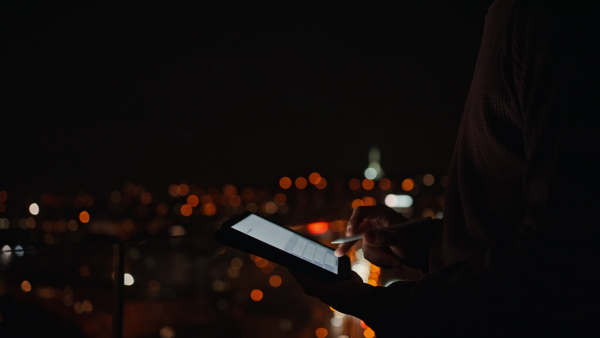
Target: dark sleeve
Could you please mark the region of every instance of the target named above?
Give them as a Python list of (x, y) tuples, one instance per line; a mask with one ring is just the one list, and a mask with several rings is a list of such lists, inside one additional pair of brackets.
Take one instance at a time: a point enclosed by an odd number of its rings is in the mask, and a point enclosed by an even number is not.
[(520, 231), (509, 241), (492, 246), (486, 256), (460, 262), (434, 272), (400, 295), (394, 288), (379, 288), (372, 295), (373, 304), (388, 304), (388, 310), (365, 315), (364, 319), (378, 334), (378, 338), (392, 336), (508, 336), (596, 336), (600, 331), (598, 321), (600, 317), (600, 282), (599, 277), (600, 223), (597, 218), (600, 202), (600, 36), (597, 1), (560, 1), (527, 0), (517, 1), (506, 39), (504, 52), (509, 62), (505, 62), (505, 81), (522, 121), (526, 168), (523, 184), (526, 200), (526, 213), (522, 223), (513, 225)]
[(556, 1), (550, 4), (546, 1), (522, 1), (521, 8), (517, 8), (514, 23), (512, 45), (508, 46), (514, 62), (512, 85), (515, 89), (514, 99), (522, 115), (524, 130), (524, 143), (527, 160), (526, 176), (524, 183), (528, 205), (522, 233), (524, 241), (534, 250), (545, 256), (561, 260), (581, 259), (579, 250), (589, 246), (597, 241), (600, 229), (595, 212), (599, 201), (598, 194), (600, 186), (600, 92), (599, 44), (600, 38), (597, 15), (598, 5), (593, 1)]

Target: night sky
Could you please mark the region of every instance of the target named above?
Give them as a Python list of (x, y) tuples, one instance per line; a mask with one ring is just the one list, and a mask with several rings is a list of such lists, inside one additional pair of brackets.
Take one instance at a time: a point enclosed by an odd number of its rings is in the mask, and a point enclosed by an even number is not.
[(328, 3), (285, 2), (275, 6), (226, 3), (217, 6), (196, 2), (150, 1), (40, 1), (3, 3), (1, 122), (0, 190), (45, 191), (101, 190), (120, 187), (125, 181), (159, 187), (171, 183), (187, 183), (218, 187), (224, 183), (244, 185), (274, 184), (281, 176), (305, 176), (314, 171), (330, 177), (359, 177), (368, 164), (368, 148), (378, 146), (381, 152), (381, 164), (388, 177), (397, 178), (417, 172), (445, 173), (448, 167), (461, 112), (473, 72), (486, 9), (492, 1), (470, 1), (466, 2), (413, 0), (380, 3), (362, 2)]

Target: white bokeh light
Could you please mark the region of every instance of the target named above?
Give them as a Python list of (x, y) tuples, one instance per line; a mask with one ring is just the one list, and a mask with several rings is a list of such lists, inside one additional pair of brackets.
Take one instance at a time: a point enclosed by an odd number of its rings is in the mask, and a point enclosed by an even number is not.
[(38, 215), (40, 210), (38, 204), (36, 203), (32, 203), (29, 207), (29, 212), (33, 215)]
[(390, 194), (385, 197), (384, 204), (392, 208), (406, 208), (411, 207), (413, 203), (413, 199), (411, 196), (407, 195), (396, 195)]
[(124, 285), (129, 286), (133, 285), (134, 283), (134, 279), (132, 275), (128, 273), (125, 273), (124, 276)]

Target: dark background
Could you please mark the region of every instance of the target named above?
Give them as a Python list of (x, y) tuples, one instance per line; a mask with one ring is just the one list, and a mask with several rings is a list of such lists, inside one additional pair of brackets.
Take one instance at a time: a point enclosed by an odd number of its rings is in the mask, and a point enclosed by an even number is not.
[(368, 149), (376, 145), (381, 151), (381, 165), (389, 178), (419, 172), (446, 173), (459, 120), (475, 64), (485, 13), (491, 1), (409, 1), (387, 2), (291, 2), (244, 5), (222, 2), (218, 5), (193, 2), (153, 1), (48, 1), (12, 2), (3, 4), (1, 115), (0, 189), (55, 191), (110, 189), (129, 181), (154, 186), (183, 182), (216, 186), (226, 183), (255, 185), (272, 184), (282, 176), (305, 176), (314, 170), (327, 177), (360, 177), (368, 164)]

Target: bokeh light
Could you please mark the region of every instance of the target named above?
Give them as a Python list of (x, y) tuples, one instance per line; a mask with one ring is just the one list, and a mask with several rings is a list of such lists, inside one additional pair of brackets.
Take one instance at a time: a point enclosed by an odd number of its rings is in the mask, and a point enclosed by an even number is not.
[(415, 187), (415, 183), (413, 179), (407, 178), (403, 180), (401, 184), (401, 188), (405, 191), (410, 191)]
[(292, 185), (292, 180), (288, 177), (282, 177), (279, 181), (279, 186), (283, 189), (289, 189)]
[(315, 336), (318, 338), (323, 338), (327, 337), (328, 333), (328, 330), (325, 328), (321, 327), (315, 330)]
[(127, 273), (125, 273), (124, 276), (124, 285), (129, 286), (133, 285), (135, 281), (133, 276), (131, 274)]
[(282, 282), (282, 278), (278, 275), (273, 275), (269, 277), (269, 284), (273, 287), (277, 287), (281, 286)]
[(329, 230), (329, 223), (324, 221), (320, 221), (318, 222), (313, 222), (308, 224), (306, 228), (309, 233), (313, 235), (319, 235), (324, 233)]
[(373, 180), (365, 178), (365, 179), (362, 180), (361, 185), (364, 190), (371, 190), (374, 188), (375, 184), (375, 183)]
[(323, 189), (327, 188), (327, 180), (323, 177), (321, 177), (316, 185), (317, 189), (323, 190)]
[(413, 204), (413, 199), (411, 196), (407, 195), (396, 195), (390, 194), (385, 197), (384, 201), (385, 205), (386, 205), (393, 208), (407, 208), (412, 206)]
[(423, 177), (423, 184), (426, 186), (430, 186), (434, 184), (435, 183), (435, 179), (433, 175), (431, 174), (425, 174)]
[(86, 211), (81, 211), (79, 215), (79, 219), (81, 223), (88, 223), (90, 220), (90, 214)]
[(31, 203), (29, 207), (29, 212), (33, 215), (38, 215), (40, 211), (39, 206), (37, 203)]
[(180, 214), (187, 217), (192, 215), (193, 210), (192, 206), (186, 203), (187, 204), (183, 204), (180, 208)]
[(380, 189), (386, 191), (384, 190), (389, 190), (392, 188), (392, 184), (391, 180), (387, 178), (384, 178), (379, 181), (379, 187)]
[(187, 204), (188, 204), (192, 207), (196, 207), (200, 202), (200, 201), (197, 195), (192, 194), (188, 196), (186, 200)]
[(357, 178), (353, 178), (349, 180), (348, 185), (350, 189), (350, 190), (355, 191), (360, 189), (361, 185), (361, 181)]
[(354, 199), (351, 204), (352, 209), (355, 209), (360, 206), (364, 206), (364, 201), (361, 199)]
[(309, 182), (314, 185), (318, 185), (321, 180), (321, 175), (315, 172), (314, 172), (310, 174), (308, 178)]
[(257, 302), (262, 300), (264, 295), (262, 291), (258, 289), (255, 289), (251, 291), (250, 296), (253, 301)]
[(307, 187), (308, 183), (307, 179), (303, 177), (299, 177), (295, 180), (294, 184), (296, 188), (300, 189), (304, 189)]
[(22, 282), (21, 283), (21, 290), (25, 292), (30, 292), (32, 289), (32, 287), (29, 281), (25, 280)]

